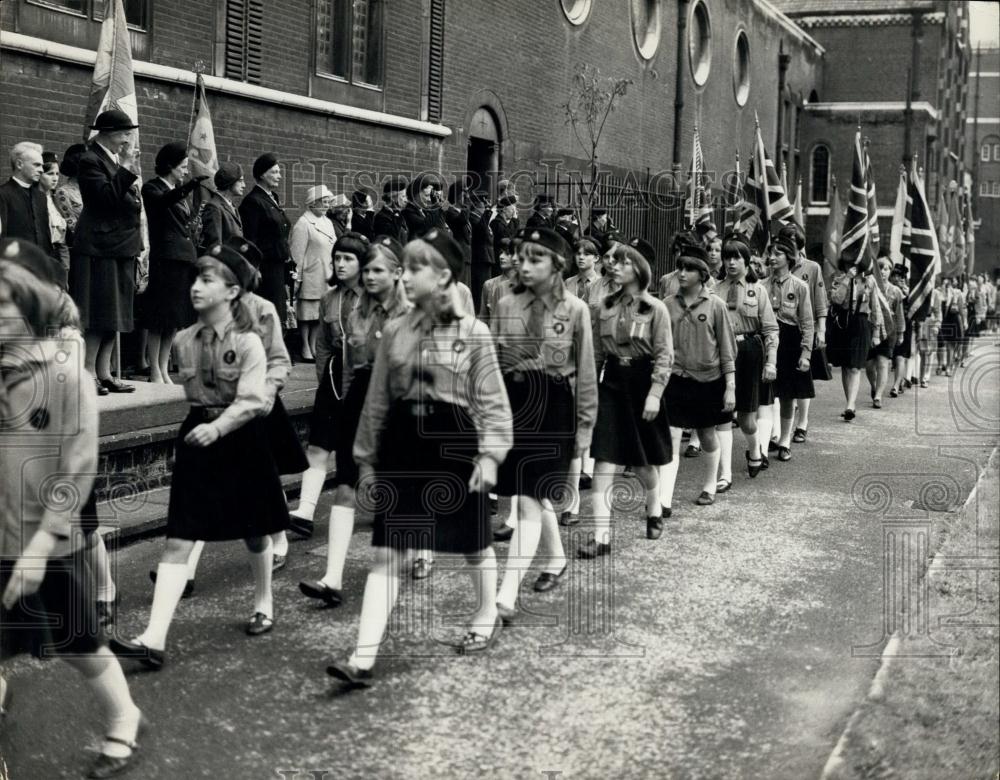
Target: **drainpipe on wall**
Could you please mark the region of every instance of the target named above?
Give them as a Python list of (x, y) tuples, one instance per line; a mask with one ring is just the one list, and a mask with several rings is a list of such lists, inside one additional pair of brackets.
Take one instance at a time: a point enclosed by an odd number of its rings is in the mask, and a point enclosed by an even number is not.
[(783, 40), (779, 45), (779, 53), (778, 62), (779, 66), (778, 83), (778, 100), (775, 157), (775, 166), (779, 170), (784, 159), (782, 155), (784, 124), (784, 98), (786, 87), (786, 74), (791, 60), (791, 56), (783, 52)]
[(684, 52), (687, 44), (686, 35), (688, 8), (690, 0), (678, 0), (677, 48), (674, 114), (674, 130), (672, 167), (676, 185), (680, 180), (681, 172), (682, 117), (684, 102)]

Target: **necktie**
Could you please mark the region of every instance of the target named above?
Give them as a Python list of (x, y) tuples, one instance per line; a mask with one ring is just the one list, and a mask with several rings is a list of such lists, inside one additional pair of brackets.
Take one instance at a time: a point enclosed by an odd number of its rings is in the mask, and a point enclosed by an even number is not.
[(584, 301), (589, 303), (590, 299), (591, 280), (588, 278), (583, 279), (583, 293), (582, 298)]
[(737, 284), (730, 284), (727, 294), (727, 307), (731, 310), (735, 310), (739, 303), (739, 289)]
[(545, 337), (544, 323), (545, 305), (542, 299), (537, 297), (531, 302), (528, 324), (527, 328), (529, 340), (527, 354), (531, 357), (538, 357), (541, 353), (541, 344)]
[(216, 386), (214, 366), (215, 362), (214, 357), (214, 351), (215, 331), (210, 327), (206, 327), (200, 332), (201, 343), (200, 366), (200, 374), (202, 382), (206, 387), (213, 388)]

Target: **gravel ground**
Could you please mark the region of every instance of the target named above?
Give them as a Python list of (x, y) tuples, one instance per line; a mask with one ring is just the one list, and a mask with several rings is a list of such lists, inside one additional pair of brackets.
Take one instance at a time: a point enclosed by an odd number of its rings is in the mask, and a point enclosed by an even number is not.
[[(752, 483), (737, 469), (734, 489), (709, 508), (694, 507), (698, 461), (683, 460), (675, 500), (675, 517), (660, 542), (647, 542), (638, 508), (616, 519), (615, 555), (599, 564), (574, 560), (560, 589), (545, 595), (523, 592), (524, 621), (505, 631), (491, 654), (476, 658), (457, 657), (445, 643), (461, 634), (461, 617), (472, 609), (469, 580), (456, 563), (441, 559), (431, 580), (406, 584), (373, 690), (342, 694), (323, 672), (326, 662), (346, 656), (354, 639), (366, 564), (371, 560), (370, 529), (360, 522), (348, 560), (345, 607), (317, 610), (297, 594), (297, 581), (321, 574), (325, 522), (315, 540), (293, 543), (288, 569), (276, 577), (277, 626), (271, 635), (250, 640), (241, 631), (252, 607), (249, 570), (240, 544), (211, 546), (202, 560), (197, 596), (182, 603), (171, 631), (167, 667), (157, 674), (128, 667), (134, 695), (153, 725), (132, 778), (319, 777), (305, 772), (328, 770), (331, 778), (554, 777), (817, 778), (848, 721), (870, 688), (892, 617), (885, 609), (885, 540), (894, 524), (953, 510), (965, 501), (997, 440), (997, 349), (981, 343), (970, 366), (956, 379), (937, 378), (929, 390), (909, 393), (876, 412), (861, 404), (856, 422), (842, 423), (840, 381), (820, 384), (807, 444), (794, 446), (791, 463), (777, 463)], [(11, 780), (76, 776), (99, 739), (95, 708), (80, 682), (65, 665), (20, 659), (9, 669), (16, 701), (0, 742)], [(144, 625), (152, 592), (146, 571), (155, 565), (162, 543), (155, 540), (121, 550), (116, 559), (122, 596), (120, 632), (131, 637)], [(968, 710), (952, 717), (981, 718)]]

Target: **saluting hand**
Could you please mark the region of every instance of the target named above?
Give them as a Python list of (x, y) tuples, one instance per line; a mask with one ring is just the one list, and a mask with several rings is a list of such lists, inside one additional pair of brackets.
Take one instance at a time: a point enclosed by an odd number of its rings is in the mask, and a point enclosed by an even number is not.
[(736, 402), (735, 395), (735, 386), (727, 385), (725, 389), (723, 401), (723, 407), (722, 411), (728, 413), (734, 411)]
[(642, 415), (642, 419), (647, 422), (652, 422), (658, 416), (660, 409), (660, 399), (652, 395), (647, 395)]
[(221, 437), (217, 428), (210, 424), (204, 423), (198, 425), (187, 434), (184, 440), (187, 445), (197, 447), (206, 447), (212, 444)]
[(492, 458), (484, 457), (476, 459), (472, 474), (468, 483), (469, 491), (473, 493), (488, 493), (495, 485), (497, 481), (497, 464)]

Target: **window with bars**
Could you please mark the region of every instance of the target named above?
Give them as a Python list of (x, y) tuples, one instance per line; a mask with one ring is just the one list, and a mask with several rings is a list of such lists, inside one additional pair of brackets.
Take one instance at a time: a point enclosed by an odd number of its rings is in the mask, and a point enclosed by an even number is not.
[(253, 84), (260, 84), (262, 72), (263, 28), (263, 0), (227, 0), (225, 14), (224, 76), (228, 78)]
[(384, 0), (318, 0), (315, 41), (316, 63), (316, 73), (369, 87), (381, 87), (383, 82), (383, 26)]
[(810, 201), (815, 204), (824, 204), (829, 202), (830, 162), (830, 149), (824, 145), (818, 145), (813, 150), (810, 160)]
[[(64, 12), (68, 14), (100, 22), (104, 20), (105, 0), (26, 0), (27, 4)], [(127, 22), (130, 27), (137, 30), (144, 30), (148, 29), (149, 11), (149, 0), (123, 0), (123, 4)]]
[[(105, 8), (106, 0), (25, 0), (17, 7), (16, 32), (83, 48), (95, 49), (98, 45)], [(148, 59), (151, 47), (150, 39), (152, 31), (151, 0), (122, 0), (131, 38), (133, 58)]]
[(444, 30), (445, 0), (431, 0), (430, 5), (427, 89), (427, 121), (440, 122), (442, 117), (443, 74), (444, 60)]

